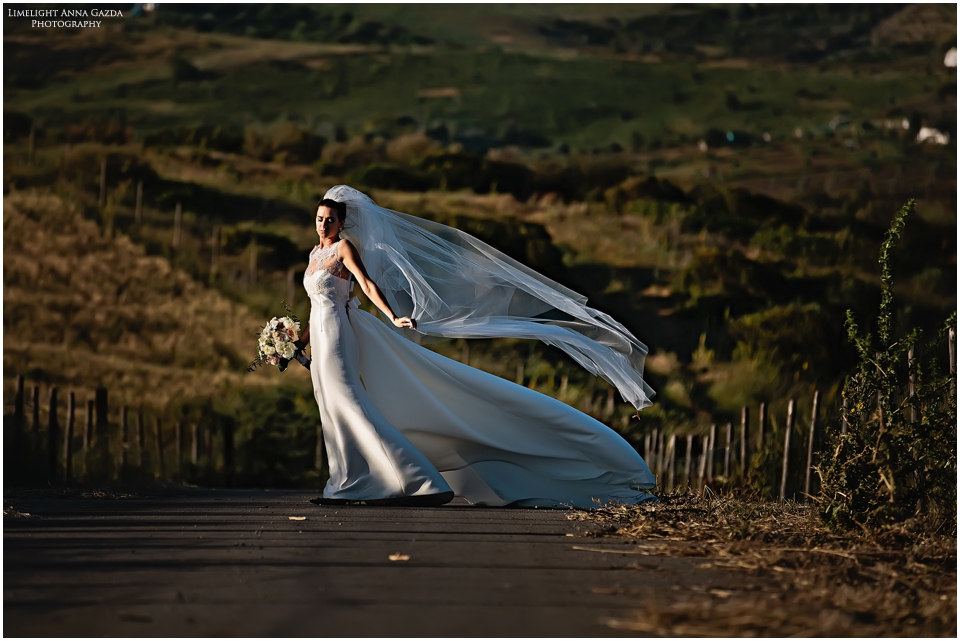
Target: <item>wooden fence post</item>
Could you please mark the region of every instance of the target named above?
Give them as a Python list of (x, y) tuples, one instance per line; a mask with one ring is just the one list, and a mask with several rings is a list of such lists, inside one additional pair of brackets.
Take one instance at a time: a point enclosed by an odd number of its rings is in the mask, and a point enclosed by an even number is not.
[(714, 451), (716, 444), (716, 425), (712, 424), (710, 428), (707, 455), (707, 464), (706, 477), (707, 481), (713, 481), (714, 465)]
[(75, 418), (75, 394), (72, 390), (68, 395), (67, 418), (67, 422), (64, 435), (63, 456), (64, 456), (63, 479), (63, 485), (67, 486), (71, 480), (72, 472), (72, 444), (74, 432)]
[(199, 455), (199, 442), (198, 425), (194, 423), (191, 426), (191, 462), (195, 467), (198, 463)]
[(692, 485), (691, 473), (693, 441), (694, 437), (693, 434), (687, 434), (686, 439), (686, 448), (684, 466), (684, 474), (683, 478), (686, 486), (689, 489)]
[(642, 457), (651, 469), (651, 471), (654, 464), (651, 455), (652, 452), (651, 447), (651, 443), (652, 435), (648, 433), (644, 436), (643, 449), (643, 455)]
[(13, 444), (15, 455), (19, 457), (23, 455), (22, 449), (25, 431), (25, 401), (24, 378), (21, 374), (17, 376), (17, 385), (14, 408), (14, 435)]
[(741, 412), (740, 447), (741, 469), (741, 476), (744, 478), (748, 477), (750, 463), (752, 455), (751, 448), (751, 444), (749, 436), (749, 407), (743, 406)]
[(205, 475), (209, 480), (212, 476), (214, 465), (213, 436), (213, 431), (209, 425), (207, 425), (202, 434), (203, 438), (203, 451), (205, 459)]
[(765, 435), (767, 424), (767, 419), (768, 415), (767, 410), (767, 404), (763, 402), (759, 405), (758, 426), (758, 442), (757, 440), (758, 449), (762, 449), (764, 444)]
[(731, 453), (733, 436), (732, 433), (732, 423), (728, 422), (726, 425), (725, 443), (724, 454), (724, 478), (728, 480), (730, 479), (731, 467)]
[(31, 391), (31, 399), (32, 405), (31, 407), (32, 415), (31, 438), (33, 442), (32, 449), (37, 447), (40, 431), (40, 414), (39, 385), (33, 385)]
[(83, 437), (83, 448), (82, 455), (83, 461), (82, 472), (85, 478), (88, 474), (88, 464), (89, 450), (91, 449), (95, 407), (95, 403), (93, 399), (88, 399), (86, 405), (86, 412)]
[(182, 206), (180, 202), (178, 202), (175, 207), (174, 220), (174, 226), (172, 246), (173, 250), (177, 251), (179, 248), (181, 240), (182, 214)]
[(99, 199), (98, 203), (101, 210), (105, 208), (106, 204), (107, 174), (107, 164), (106, 159), (101, 160), (100, 175), (100, 180)]
[(847, 434), (849, 430), (848, 407), (848, 400), (845, 396), (842, 401), (841, 416), (841, 434)]
[(915, 351), (915, 345), (911, 345), (908, 352), (908, 395), (911, 400), (909, 411), (909, 417), (911, 422), (916, 422), (918, 418), (916, 408), (913, 401), (916, 393), (916, 374)]
[(142, 226), (143, 202), (143, 182), (141, 179), (137, 184), (135, 211), (135, 224), (138, 229)]
[(674, 487), (675, 469), (676, 441), (676, 434), (671, 434), (667, 446), (666, 462), (667, 486), (667, 492), (673, 491)]
[(524, 377), (524, 363), (522, 362), (517, 365), (516, 372), (516, 377), (515, 382), (519, 385), (523, 385)]
[(228, 416), (223, 419), (222, 426), (224, 479), (225, 487), (232, 487), (233, 480), (234, 454), (234, 433), (235, 427), (233, 417)]
[(165, 473), (163, 449), (162, 426), (160, 416), (155, 416), (155, 441), (156, 461), (158, 476), (160, 478), (165, 478)]
[(809, 496), (811, 491), (812, 475), (813, 471), (815, 448), (819, 441), (817, 432), (818, 428), (818, 421), (817, 421), (819, 401), (819, 391), (815, 389), (812, 405), (810, 429), (808, 440), (808, 445), (807, 460), (804, 489), (804, 493)]
[(175, 455), (174, 459), (176, 463), (175, 468), (178, 475), (182, 473), (182, 463), (183, 455), (182, 444), (183, 438), (182, 440), (183, 420), (178, 420), (175, 425)]
[(659, 476), (659, 472), (658, 453), (657, 446), (659, 438), (659, 429), (654, 427), (651, 437), (651, 458), (650, 465), (653, 470), (655, 475)]
[(58, 470), (56, 465), (58, 464), (57, 439), (59, 430), (58, 417), (58, 391), (56, 387), (51, 387), (49, 394), (49, 409), (47, 437), (48, 478), (52, 481), (56, 478)]
[(657, 449), (657, 459), (658, 475), (663, 475), (666, 461), (665, 440), (665, 431), (660, 431), (658, 436)]
[(142, 405), (138, 407), (137, 420), (137, 432), (136, 436), (137, 440), (138, 462), (138, 467), (141, 475), (144, 462), (145, 436), (145, 420), (143, 407)]
[(951, 397), (956, 396), (956, 383), (955, 379), (956, 371), (955, 331), (952, 327), (948, 331), (948, 348), (949, 370), (951, 378), (950, 389)]
[(128, 446), (128, 409), (127, 405), (123, 405), (121, 409), (120, 434), (119, 465), (121, 476), (127, 462), (126, 457)]
[(102, 473), (109, 479), (111, 472), (109, 468), (112, 461), (110, 456), (108, 426), (108, 399), (107, 390), (102, 386), (95, 389), (95, 407), (96, 411), (95, 422), (95, 435), (96, 449), (98, 453), (97, 460), (99, 464), (103, 466)]
[(788, 480), (789, 456), (789, 450), (794, 418), (795, 403), (795, 399), (789, 399), (786, 424), (784, 439), (784, 447), (782, 473), (780, 492), (779, 497), (781, 501), (785, 500)]
[(697, 491), (701, 491), (704, 486), (707, 463), (707, 459), (709, 447), (709, 436), (705, 435), (701, 437), (701, 453), (699, 457)]

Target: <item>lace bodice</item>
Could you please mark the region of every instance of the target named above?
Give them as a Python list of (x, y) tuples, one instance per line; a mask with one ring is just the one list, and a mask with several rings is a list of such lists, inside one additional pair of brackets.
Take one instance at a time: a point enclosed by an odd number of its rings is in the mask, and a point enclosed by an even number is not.
[(326, 271), (341, 279), (347, 279), (351, 276), (338, 256), (338, 248), (341, 241), (339, 241), (326, 248), (318, 245), (310, 252), (309, 263), (304, 275), (311, 275), (320, 270)]
[(338, 256), (338, 248), (340, 241), (326, 248), (318, 245), (311, 251), (309, 263), (304, 275), (304, 286), (311, 298), (318, 296), (323, 303), (325, 298), (336, 303), (345, 303), (347, 297), (352, 289), (352, 282), (350, 273)]

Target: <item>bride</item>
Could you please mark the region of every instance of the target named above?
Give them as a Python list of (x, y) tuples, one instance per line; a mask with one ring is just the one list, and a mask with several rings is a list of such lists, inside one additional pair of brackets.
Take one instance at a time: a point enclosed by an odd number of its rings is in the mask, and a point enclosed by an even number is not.
[[(653, 392), (640, 377), (646, 348), (614, 319), (584, 305), (587, 300), (459, 230), (380, 207), (360, 191), (342, 185), (331, 188), (317, 206), (316, 227), (320, 242), (311, 253), (303, 281), (311, 302), (310, 319), (301, 340), (311, 343), (311, 375), (331, 474), (318, 503), (329, 504), (363, 501), (369, 504), (440, 505), (459, 495), (477, 506), (592, 507), (611, 500), (632, 504), (649, 499), (657, 480), (637, 452), (609, 427), (555, 399), (436, 354), (410, 339), (418, 335), (472, 338), (506, 337), (538, 339), (564, 350), (588, 370), (610, 382), (638, 410), (649, 405)], [(390, 322), (390, 326), (361, 310), (355, 297), (348, 300), (354, 281)]]

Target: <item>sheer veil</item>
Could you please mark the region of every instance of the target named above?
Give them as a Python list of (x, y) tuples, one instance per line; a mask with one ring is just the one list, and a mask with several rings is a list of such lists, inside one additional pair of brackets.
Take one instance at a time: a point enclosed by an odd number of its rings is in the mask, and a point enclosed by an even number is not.
[(341, 236), (351, 241), (359, 251), (366, 269), (397, 314), (415, 318), (422, 334), (450, 338), (513, 338), (536, 339), (563, 350), (590, 372), (609, 382), (638, 410), (650, 405), (654, 392), (641, 378), (647, 347), (610, 316), (586, 306), (586, 298), (528, 268), (468, 234), (451, 227), (378, 206), (371, 198), (351, 187), (338, 184), (323, 197), (347, 204), (347, 221)]

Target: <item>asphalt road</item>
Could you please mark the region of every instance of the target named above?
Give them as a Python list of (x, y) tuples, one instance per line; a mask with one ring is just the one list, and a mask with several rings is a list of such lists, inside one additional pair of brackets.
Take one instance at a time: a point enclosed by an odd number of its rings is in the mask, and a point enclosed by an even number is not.
[[(736, 580), (720, 571), (706, 572), (695, 567), (702, 559), (639, 556), (617, 553), (631, 548), (629, 542), (600, 538), (577, 538), (592, 526), (569, 520), (565, 511), (474, 507), (457, 502), (439, 508), (317, 507), (308, 502), (313, 493), (255, 490), (197, 490), (181, 495), (117, 499), (7, 498), (6, 504), (30, 515), (4, 518), (4, 636), (621, 636), (603, 620), (628, 615), (641, 603), (696, 584), (701, 590)], [(575, 546), (607, 550), (615, 553), (575, 550)]]

